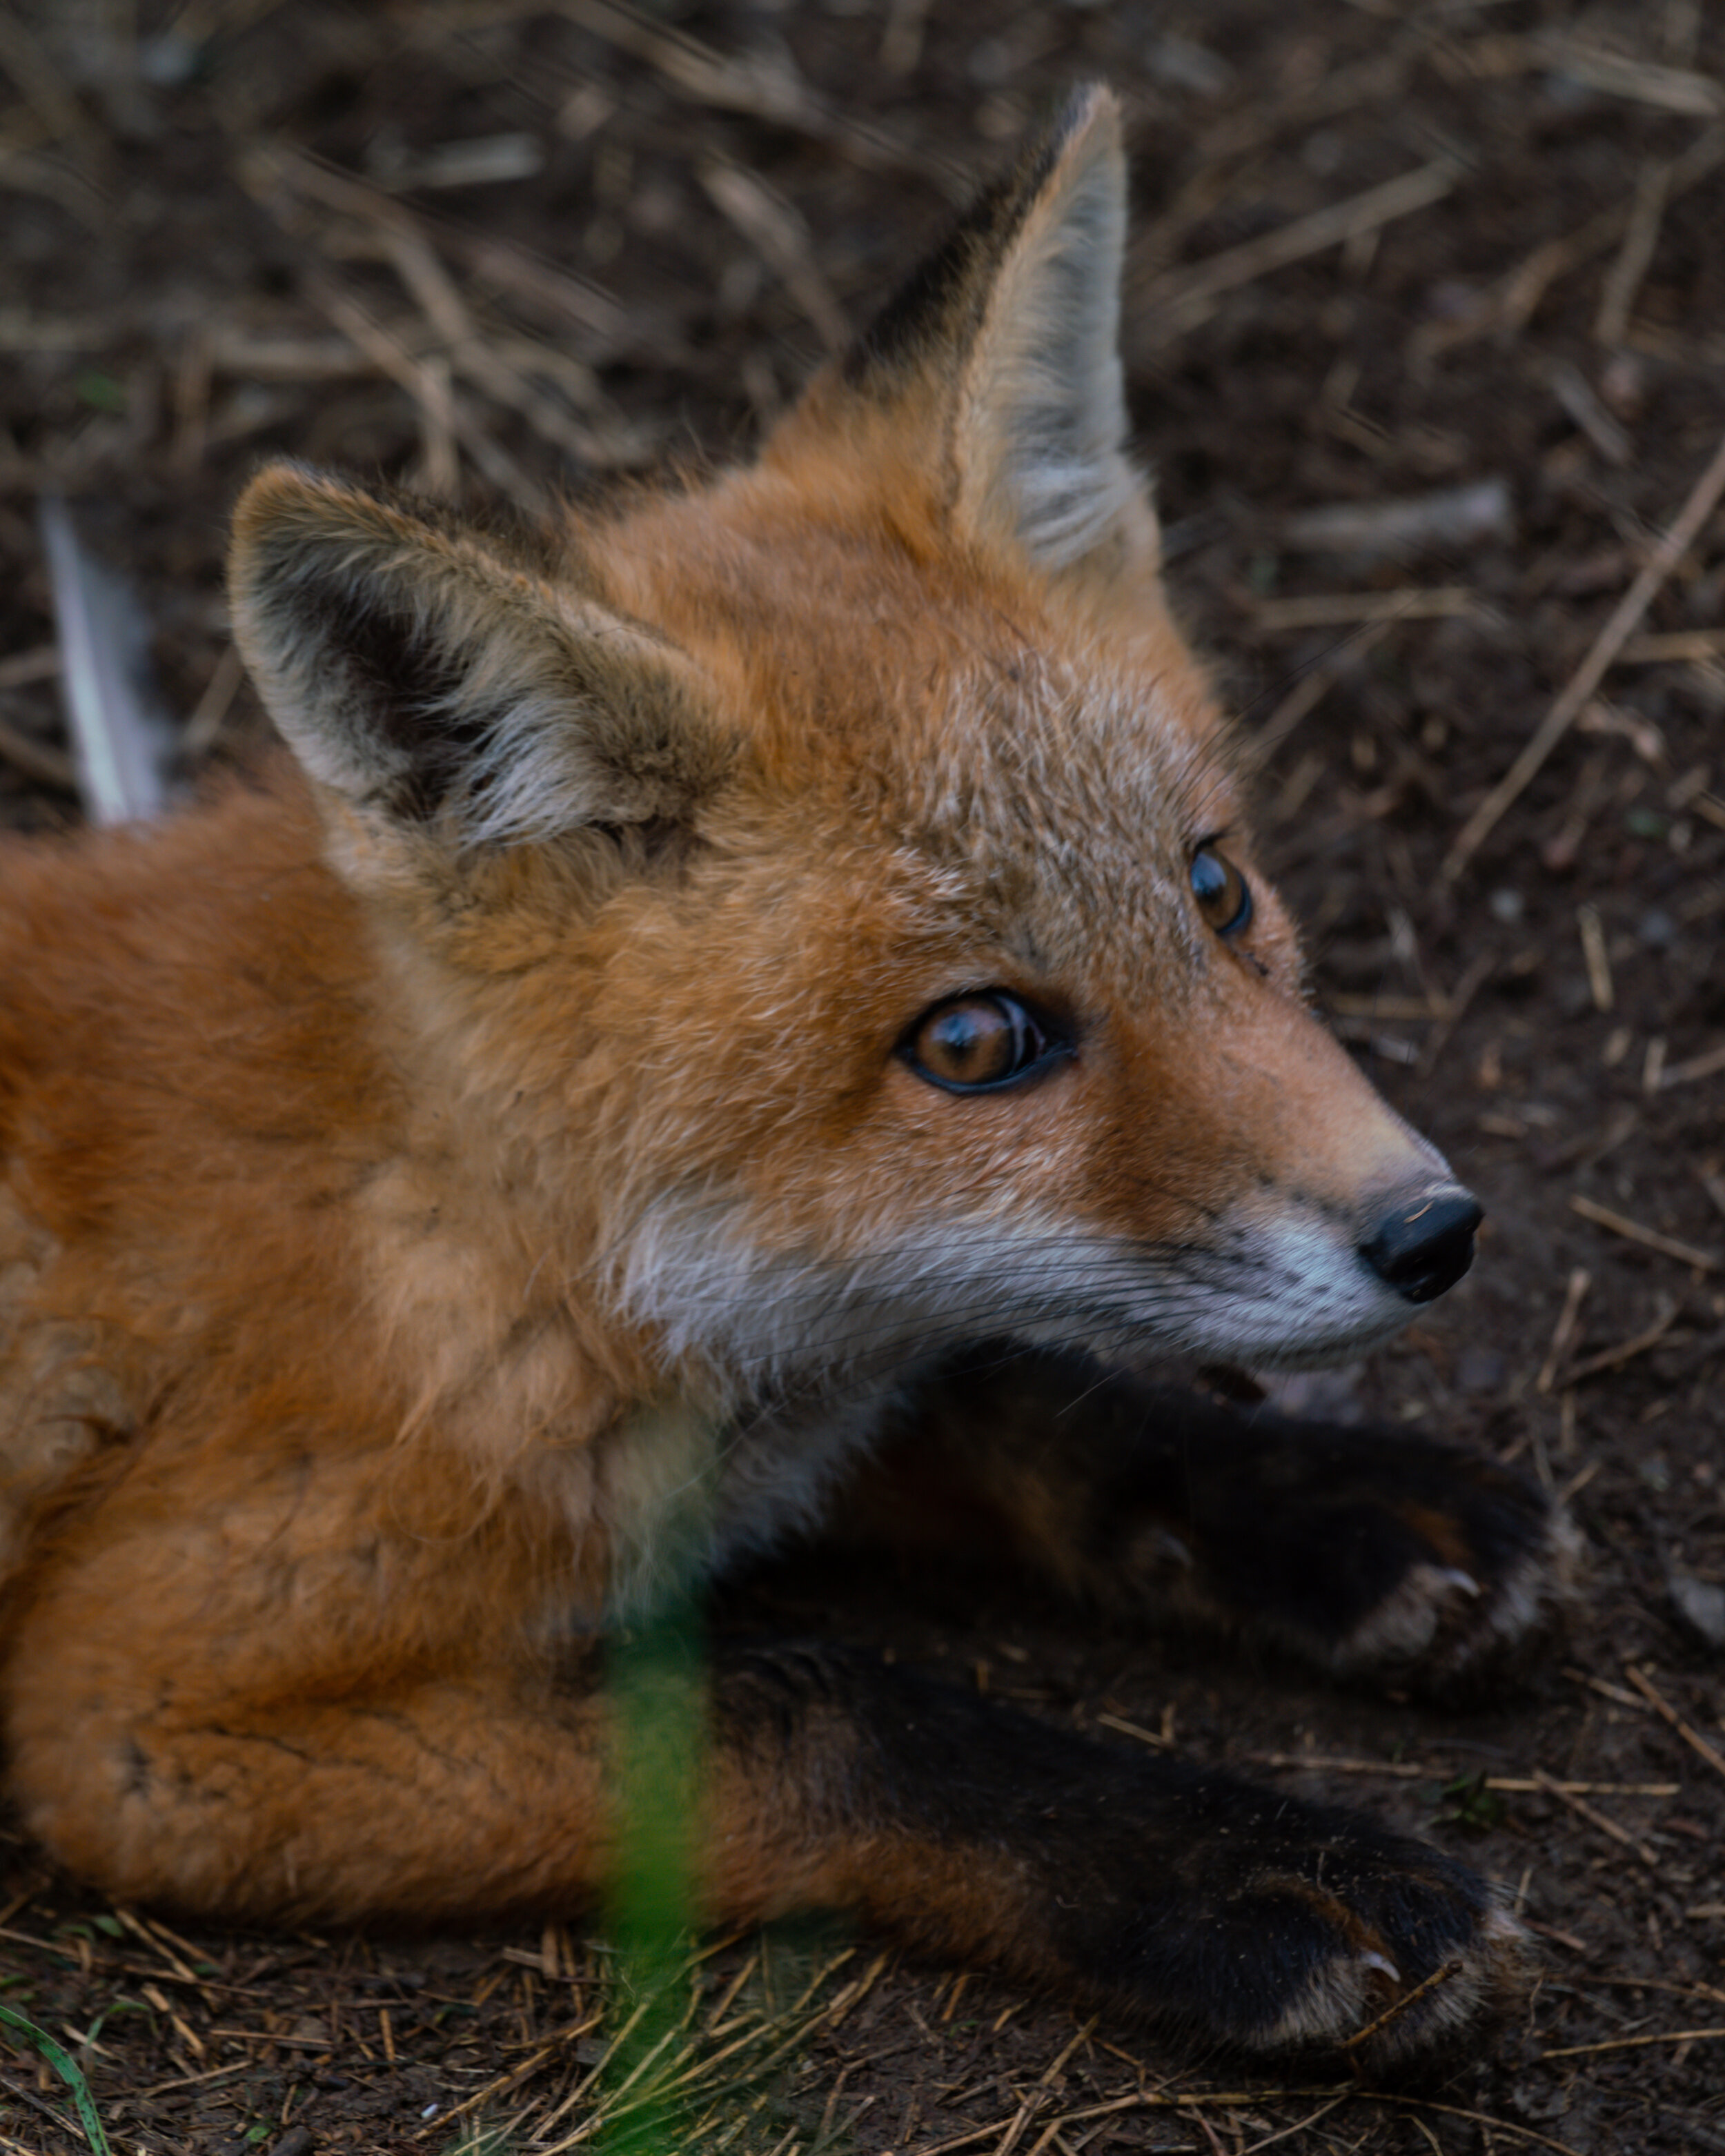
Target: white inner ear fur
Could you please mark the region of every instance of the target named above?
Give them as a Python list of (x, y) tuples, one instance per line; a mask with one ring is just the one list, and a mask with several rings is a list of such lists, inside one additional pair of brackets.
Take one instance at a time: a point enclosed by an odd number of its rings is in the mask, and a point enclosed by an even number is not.
[(1111, 100), (1100, 101), (1048, 182), (998, 275), (966, 373), (957, 421), (961, 512), (979, 536), (1014, 540), (1045, 569), (1065, 569), (1092, 552), (1142, 502), (1136, 477), (1122, 451), (1127, 424), (1118, 346), (1121, 275), (1127, 216), (1125, 172), (1116, 111)]
[[(698, 736), (682, 741), (684, 713), (696, 701), (682, 655), (600, 607), (458, 554), (436, 536), (382, 544), (347, 526), (367, 515), (312, 497), (298, 548), (274, 578), (241, 587), (234, 608), (241, 647), (278, 726), (311, 776), (359, 805), (378, 801), (429, 757), (445, 789), (445, 805), (466, 842), (511, 844), (546, 840), (589, 823), (631, 823), (677, 813), (708, 775)], [(419, 706), (420, 742), (394, 737), (381, 711), (394, 685), (371, 680), (335, 626), (319, 634), (294, 598), (306, 588), (341, 593), (362, 622), (367, 612), (391, 617), (416, 664), (444, 678), (443, 690)], [(439, 725), (449, 727), (451, 747), (437, 742)]]

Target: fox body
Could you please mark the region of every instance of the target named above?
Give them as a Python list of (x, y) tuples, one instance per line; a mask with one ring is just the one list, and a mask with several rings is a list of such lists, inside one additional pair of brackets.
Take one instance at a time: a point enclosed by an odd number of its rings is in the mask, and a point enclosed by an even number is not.
[[(1107, 1372), (1161, 1352), (1262, 1364), (1331, 1359), (1378, 1340), (1466, 1268), (1478, 1209), (1327, 1038), (1303, 1003), (1295, 935), (1254, 863), (1224, 725), (1162, 596), (1154, 511), (1128, 460), (1115, 330), (1125, 197), (1113, 101), (1087, 91), (742, 469), (521, 537), (291, 466), (263, 472), (239, 506), (230, 587), (240, 648), (293, 757), (161, 826), (10, 851), (0, 872), (0, 1568), (10, 1786), (49, 1849), (116, 1895), (233, 1916), (442, 1921), (590, 1903), (615, 1856), (602, 1674), (605, 1627), (839, 1510), (853, 1535), (937, 1547), (980, 1519), (991, 1547), (1086, 1595), (1272, 1636), (1332, 1667), (1446, 1680), (1526, 1635), (1558, 1572), (1563, 1532), (1529, 1488), (1438, 1447), (1235, 1417)], [(1365, 1820), (1066, 1737), (823, 1644), (764, 1640), (715, 1649), (697, 1894), (713, 1920), (836, 1904), (909, 1939), (1252, 2046), (1338, 2041), (1452, 1958), (1457, 1969), (1373, 2041), (1384, 2059), (1430, 2044), (1514, 1994), (1519, 1937), (1476, 1877)]]

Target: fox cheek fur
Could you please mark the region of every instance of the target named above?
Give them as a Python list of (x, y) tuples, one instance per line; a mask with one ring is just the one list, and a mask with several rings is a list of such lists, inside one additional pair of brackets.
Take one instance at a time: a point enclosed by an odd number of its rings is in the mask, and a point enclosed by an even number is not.
[[(0, 1650), (12, 1787), (48, 1846), (111, 1892), (229, 1915), (434, 1921), (591, 1903), (614, 1846), (598, 1633), (663, 1583), (829, 1521), (888, 1546), (989, 1549), (1088, 1598), (1270, 1640), (1331, 1669), (1443, 1687), (1499, 1666), (1560, 1598), (1569, 1531), (1517, 1477), (1440, 1447), (1229, 1415), (1109, 1372), (1166, 1352), (1269, 1363), (1333, 1358), (1380, 1337), (1466, 1270), (1479, 1210), (1305, 1009), (1292, 928), (1255, 862), (1224, 726), (1163, 598), (1155, 511), (1129, 459), (1117, 327), (1126, 198), (1116, 105), (1086, 90), (742, 469), (521, 535), (288, 464), (260, 473), (237, 510), (230, 577), (235, 632), (287, 760), (159, 828), (9, 853), (0, 865)], [(1409, 1994), (1371, 2053), (1384, 2063), (1429, 2048), (1515, 1997), (1523, 1945), (1482, 1881), (1364, 1820), (1065, 1737), (816, 1642), (716, 1646), (699, 1913), (731, 1922), (809, 1902), (842, 1906), (903, 1938), (1259, 2051), (1333, 2043)]]

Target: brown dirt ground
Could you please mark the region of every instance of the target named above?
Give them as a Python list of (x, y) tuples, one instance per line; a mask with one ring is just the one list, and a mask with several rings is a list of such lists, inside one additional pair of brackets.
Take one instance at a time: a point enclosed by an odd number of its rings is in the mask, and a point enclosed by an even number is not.
[[(0, 814), (37, 825), (72, 819), (34, 503), (57, 490), (149, 600), (165, 686), (206, 753), (230, 754), (258, 722), (226, 660), (218, 573), (226, 508), (249, 468), (276, 450), (530, 505), (608, 474), (743, 445), (1063, 83), (1104, 75), (1127, 100), (1137, 195), (1127, 335), (1133, 411), (1171, 528), (1178, 595), (1266, 757), (1262, 799), (1277, 868), (1310, 925), (1320, 991), (1384, 1089), (1462, 1166), (1492, 1215), (1471, 1279), (1343, 1388), (1358, 1403), (1517, 1455), (1570, 1496), (1592, 1548), (1588, 1599), (1533, 1693), (1464, 1718), (1361, 1697), (1008, 1600), (861, 1599), (846, 1628), (1091, 1726), (1102, 1715), (1448, 1838), (1509, 1883), (1545, 1946), (1545, 1975), (1527, 2023), (1455, 2080), (1414, 2097), (1263, 2082), (985, 1982), (855, 1953), (816, 1993), (814, 2025), (749, 2097), (726, 2098), (739, 2148), (958, 2151), (1725, 2150), (1725, 1666), (1676, 1620), (1670, 1572), (1725, 1582), (1720, 1374), (1725, 1324), (1725, 1031), (1724, 521), (1713, 511), (1575, 724), (1452, 881), (1445, 853), (1577, 667), (1713, 456), (1725, 413), (1725, 13), (1706, 0), (1127, 0), (1117, 6), (945, 0), (341, 5), (332, 0), (39, 0), (0, 12)], [(177, 1933), (81, 1893), (16, 1837), (0, 1840), (0, 1994), (76, 2051), (120, 2150), (450, 2150), (483, 2121), (511, 2152), (563, 2147), (592, 2130), (588, 2097), (602, 1958), (567, 1930), (425, 1943)], [(1496, 482), (1495, 514), (1400, 557), (1301, 534), (1301, 513)], [(0, 2149), (81, 2148), (60, 2084), (23, 2052), (0, 2053)], [(706, 1963), (702, 2025), (775, 2005), (812, 1951), (739, 1943)], [(819, 1589), (793, 1579), (770, 1591), (819, 1619)], [(1444, 1786), (1483, 1773), (1507, 1786), (1458, 1804)], [(1570, 1281), (1586, 1277), (1575, 1323), (1553, 1345)], [(1424, 201), (1373, 192), (1425, 170)]]

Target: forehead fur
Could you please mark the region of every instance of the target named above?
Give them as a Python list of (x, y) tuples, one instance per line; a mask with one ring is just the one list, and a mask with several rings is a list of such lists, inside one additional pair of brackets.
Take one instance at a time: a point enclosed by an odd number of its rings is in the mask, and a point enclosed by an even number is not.
[(1070, 935), (1094, 952), (1098, 922), (1130, 945), (1168, 936), (1195, 846), (1240, 820), (1229, 743), (1201, 674), (1155, 603), (1123, 634), (1100, 623), (1054, 579), (954, 551), (919, 557), (888, 526), (823, 518), (751, 475), (702, 499), (655, 504), (610, 531), (591, 554), (606, 563), (614, 604), (661, 629), (708, 670), (754, 752), (750, 763), (768, 793), (796, 798), (803, 818), (870, 836), (957, 876), (973, 898), (1035, 933), (1044, 956), (1059, 961), (1069, 934), (1045, 901), (1058, 891), (1074, 916)]

